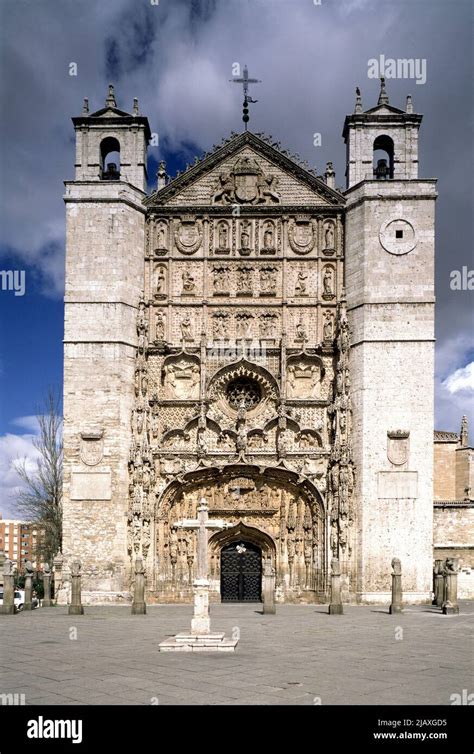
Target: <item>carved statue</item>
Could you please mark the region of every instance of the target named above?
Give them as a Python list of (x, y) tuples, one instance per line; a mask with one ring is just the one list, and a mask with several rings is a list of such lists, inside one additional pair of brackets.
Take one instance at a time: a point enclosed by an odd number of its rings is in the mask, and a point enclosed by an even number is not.
[(155, 294), (160, 295), (165, 293), (166, 281), (166, 276), (163, 267), (159, 266), (156, 272), (156, 287)]
[(182, 274), (182, 288), (183, 292), (190, 293), (194, 291), (196, 287), (194, 278), (192, 274), (188, 270), (184, 270)]
[(219, 182), (220, 184), (217, 190), (213, 195), (212, 200), (214, 203), (223, 200), (227, 202), (233, 202), (234, 186), (234, 181), (233, 176), (226, 173), (222, 173), (219, 177)]
[(325, 248), (328, 249), (334, 249), (334, 231), (332, 223), (328, 225), (327, 226), (325, 232)]
[(155, 328), (156, 340), (164, 340), (165, 336), (165, 327), (164, 316), (162, 312), (158, 312), (156, 316), (156, 324)]
[(325, 316), (325, 320), (323, 328), (323, 337), (325, 341), (331, 340), (333, 336), (333, 320), (332, 316), (330, 312), (326, 312)]
[(183, 340), (192, 340), (192, 325), (191, 320), (189, 315), (185, 315), (187, 316), (182, 320), (181, 325), (181, 332)]
[(81, 574), (81, 562), (78, 560), (74, 560), (71, 564), (70, 568), (71, 576), (80, 576)]
[(241, 226), (240, 243), (240, 248), (243, 250), (250, 250), (250, 221), (243, 221)]
[(306, 333), (302, 320), (300, 320), (296, 325), (296, 337), (301, 340), (306, 340)]
[(165, 224), (161, 223), (158, 227), (158, 248), (163, 250), (166, 249), (166, 229)]
[(228, 293), (228, 272), (227, 268), (213, 268), (214, 277), (213, 282), (215, 292), (220, 294), (224, 293)]
[(393, 575), (401, 575), (401, 562), (399, 558), (393, 558), (391, 562), (392, 570)]
[(219, 245), (218, 248), (223, 250), (228, 248), (228, 228), (226, 223), (221, 223), (219, 227), (218, 236)]
[(275, 246), (274, 239), (274, 231), (272, 223), (266, 223), (263, 238), (263, 243), (264, 249), (273, 250)]
[(331, 267), (326, 267), (323, 278), (323, 288), (324, 294), (330, 296), (334, 295), (333, 280), (333, 271)]
[(295, 294), (302, 295), (306, 294), (307, 288), (307, 283), (306, 283), (308, 275), (302, 270), (298, 271), (297, 279), (295, 285)]

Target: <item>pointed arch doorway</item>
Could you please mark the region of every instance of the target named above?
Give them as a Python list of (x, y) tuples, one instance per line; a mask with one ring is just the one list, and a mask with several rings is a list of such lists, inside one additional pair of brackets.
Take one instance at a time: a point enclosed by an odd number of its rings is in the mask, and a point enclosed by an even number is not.
[(221, 550), (221, 602), (261, 602), (262, 571), (262, 552), (259, 546), (251, 542), (242, 539), (225, 545)]

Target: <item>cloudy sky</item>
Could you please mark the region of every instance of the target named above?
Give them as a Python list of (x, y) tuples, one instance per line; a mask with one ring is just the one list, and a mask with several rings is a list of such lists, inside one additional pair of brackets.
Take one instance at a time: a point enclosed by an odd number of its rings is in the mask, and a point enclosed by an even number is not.
[[(64, 242), (63, 180), (73, 178), (74, 134), (70, 118), (81, 113), (83, 97), (89, 97), (92, 110), (102, 108), (109, 80), (115, 83), (118, 106), (130, 111), (134, 95), (139, 97), (140, 111), (149, 117), (152, 131), (159, 134), (159, 147), (150, 149), (151, 190), (158, 159), (165, 158), (172, 173), (233, 130), (241, 130), (241, 91), (229, 81), (234, 63), (249, 64), (250, 74), (262, 80), (252, 94), (260, 101), (251, 108), (251, 129), (268, 132), (323, 173), (327, 159), (334, 162), (338, 187), (344, 183), (344, 148), (341, 133), (345, 115), (353, 110), (355, 86), (361, 87), (364, 109), (376, 104), (379, 84), (368, 77), (368, 60), (381, 56), (426, 61), (426, 84), (404, 79), (386, 81), (391, 103), (402, 108), (407, 94), (412, 94), (415, 111), (425, 114), (420, 137), (420, 177), (438, 179), (436, 259), (437, 314), (436, 426), (457, 431), (463, 412), (469, 415), (474, 434), (474, 394), (473, 291), (450, 289), (451, 271), (473, 268), (472, 241), (473, 160), (471, 78), (472, 0), (107, 0), (3, 0), (0, 4), (1, 95), (0, 186), (1, 222), (0, 270), (25, 271), (25, 296), (15, 296), (13, 291), (0, 290), (0, 512), (13, 512), (10, 499), (17, 483), (12, 464), (17, 457), (33, 456), (34, 414), (49, 385), (61, 388)], [(321, 146), (313, 146), (313, 133), (321, 133)]]

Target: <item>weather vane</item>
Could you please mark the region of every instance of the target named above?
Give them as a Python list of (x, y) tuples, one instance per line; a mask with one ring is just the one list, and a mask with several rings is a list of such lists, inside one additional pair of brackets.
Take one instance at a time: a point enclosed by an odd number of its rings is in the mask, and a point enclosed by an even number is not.
[(255, 103), (259, 101), (251, 98), (248, 94), (248, 88), (249, 84), (260, 83), (262, 82), (255, 78), (249, 78), (247, 66), (245, 64), (243, 71), (243, 76), (238, 78), (234, 78), (230, 80), (235, 83), (243, 85), (244, 100), (243, 105), (243, 117), (242, 119), (245, 124), (245, 130), (247, 130), (247, 126), (249, 119), (248, 111), (249, 113), (248, 104), (251, 103)]

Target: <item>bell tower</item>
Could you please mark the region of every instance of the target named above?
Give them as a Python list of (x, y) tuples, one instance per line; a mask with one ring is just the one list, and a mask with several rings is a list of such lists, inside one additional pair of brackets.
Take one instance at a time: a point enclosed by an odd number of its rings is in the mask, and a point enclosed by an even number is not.
[(346, 146), (346, 184), (348, 189), (361, 181), (376, 179), (414, 180), (418, 178), (418, 133), (423, 116), (413, 112), (412, 97), (408, 95), (406, 101), (406, 110), (403, 111), (389, 104), (389, 100), (385, 86), (385, 81), (382, 77), (380, 92), (377, 105), (364, 112), (359, 88), (357, 88), (354, 113), (346, 117), (343, 134)]
[(144, 200), (147, 183), (146, 159), (150, 130), (147, 118), (140, 115), (136, 98), (131, 113), (118, 109), (111, 84), (104, 108), (90, 114), (87, 99), (81, 116), (73, 118), (76, 135), (75, 180), (65, 182), (66, 227), (65, 341), (64, 346), (64, 498), (63, 551), (67, 573), (68, 562), (79, 556), (82, 562), (84, 591), (119, 593), (127, 588), (124, 567), (126, 552), (127, 469), (134, 377), (134, 363), (137, 344), (137, 307), (144, 284), (143, 262), (145, 218)]
[(390, 105), (383, 78), (377, 106), (363, 112), (360, 93), (357, 89), (354, 113), (346, 117), (343, 134), (347, 148), (346, 233), (345, 239), (347, 308), (351, 331), (351, 352), (350, 357), (353, 409), (353, 454), (356, 471), (355, 505), (357, 510), (357, 572), (355, 589), (359, 602), (377, 601), (384, 592), (390, 600), (390, 565), (392, 558), (400, 558), (402, 565), (404, 598), (406, 602), (428, 601), (431, 589), (433, 497), (432, 468), (434, 366), (434, 205), (436, 197), (436, 181), (418, 178), (418, 131), (423, 116), (414, 113), (410, 97), (405, 112)]

